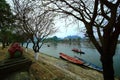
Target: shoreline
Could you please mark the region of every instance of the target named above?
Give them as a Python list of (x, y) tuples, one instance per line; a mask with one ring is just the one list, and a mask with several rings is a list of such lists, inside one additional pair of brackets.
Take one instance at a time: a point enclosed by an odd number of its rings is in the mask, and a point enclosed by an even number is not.
[[(103, 77), (102, 72), (100, 72), (96, 70), (95, 70), (85, 67), (73, 64), (73, 63), (67, 61), (60, 58), (54, 57), (50, 55), (43, 53), (39, 52), (39, 58), (38, 62), (41, 63), (39, 62), (43, 62), (43, 64), (47, 64), (52, 66), (53, 67), (58, 68), (56, 69), (62, 70), (60, 71), (64, 73), (65, 71), (65, 77), (66, 75), (66, 74), (70, 74), (68, 75), (66, 76), (69, 76), (70, 77), (71, 75), (71, 79), (62, 79), (62, 80), (98, 80), (103, 80)], [(33, 56), (33, 52), (34, 53), (32, 49), (28, 49), (28, 52), (32, 53)], [(119, 80), (119, 78), (115, 77), (115, 80)], [(61, 80), (60, 78), (56, 80)]]
[[(44, 67), (44, 63), (46, 65), (53, 66), (51, 67), (57, 70), (59, 70), (59, 72), (55, 74), (57, 78), (57, 80), (103, 80), (102, 73), (95, 70), (94, 70), (84, 67), (73, 64), (60, 58), (58, 58), (42, 53), (41, 54), (40, 52), (39, 57), (38, 63), (43, 63), (43, 65)], [(69, 79), (59, 79), (60, 77), (56, 75), (59, 75), (59, 73), (63, 73), (61, 74), (65, 76), (65, 77), (69, 77)], [(27, 53), (29, 54), (30, 53), (33, 57), (33, 51), (30, 49), (29, 48)], [(44, 80), (43, 77), (42, 80)], [(51, 79), (49, 80), (54, 80), (52, 79)]]
[[(23, 50), (24, 48), (24, 53), (23, 55), (27, 57), (33, 61), (33, 63), (30, 68), (29, 72), (30, 78), (29, 76), (30, 80), (103, 80), (103, 76), (102, 73), (92, 69), (76, 65), (67, 61), (63, 60), (64, 59), (54, 57), (47, 54), (46, 54), (39, 52), (39, 58), (37, 62), (34, 58), (34, 51), (32, 49), (28, 48), (27, 51), (27, 53), (24, 47)], [(4, 52), (5, 54), (7, 49), (6, 49), (0, 52), (2, 52), (5, 56)], [(28, 74), (26, 72), (24, 76)], [(116, 79), (115, 77), (115, 80), (119, 80), (118, 78)], [(19, 76), (22, 74), (18, 74)], [(2, 58), (2, 55), (1, 56)]]

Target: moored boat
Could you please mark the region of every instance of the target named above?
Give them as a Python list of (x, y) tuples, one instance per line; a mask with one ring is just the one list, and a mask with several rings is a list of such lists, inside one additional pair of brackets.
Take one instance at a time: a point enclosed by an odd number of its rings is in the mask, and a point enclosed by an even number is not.
[(78, 49), (74, 48), (71, 50), (77, 53), (84, 54), (86, 54), (84, 52)]
[(96, 65), (86, 61), (85, 60), (80, 58), (80, 57), (75, 56), (75, 58), (80, 60), (84, 62), (84, 64), (83, 65), (89, 68), (102, 72), (104, 70), (100, 67), (96, 66)]
[(85, 63), (84, 62), (80, 60), (73, 57), (67, 55), (63, 53), (59, 53), (61, 58), (65, 59), (66, 60), (75, 64), (81, 65)]

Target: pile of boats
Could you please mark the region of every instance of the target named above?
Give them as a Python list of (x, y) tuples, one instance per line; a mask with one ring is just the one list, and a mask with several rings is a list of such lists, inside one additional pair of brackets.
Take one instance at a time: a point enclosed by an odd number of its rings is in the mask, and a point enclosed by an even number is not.
[(58, 53), (60, 54), (60, 58), (61, 58), (75, 64), (84, 66), (101, 72), (104, 70), (102, 68), (95, 65), (84, 60), (76, 56), (74, 57), (69, 56), (63, 53)]

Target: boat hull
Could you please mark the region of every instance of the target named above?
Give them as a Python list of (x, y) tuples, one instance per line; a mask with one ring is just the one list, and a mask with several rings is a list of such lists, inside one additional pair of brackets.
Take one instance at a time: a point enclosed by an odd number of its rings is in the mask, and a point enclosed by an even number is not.
[(82, 51), (77, 49), (72, 49), (72, 51), (77, 53), (84, 54), (86, 53)]
[(103, 70), (102, 68), (95, 65), (84, 60), (76, 56), (75, 57), (75, 58), (80, 60), (84, 62), (84, 64), (83, 65), (89, 68), (96, 70), (100, 72), (104, 71)]
[(82, 65), (84, 62), (74, 58), (75, 57), (71, 57), (63, 53), (58, 53), (60, 54), (60, 58), (61, 58), (70, 62), (75, 64)]

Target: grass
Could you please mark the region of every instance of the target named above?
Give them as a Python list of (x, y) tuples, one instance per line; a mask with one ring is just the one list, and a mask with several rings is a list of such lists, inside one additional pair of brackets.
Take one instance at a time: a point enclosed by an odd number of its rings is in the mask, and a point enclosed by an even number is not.
[(3, 50), (1, 46), (0, 49), (0, 61), (4, 60), (6, 57), (7, 49), (9, 48), (4, 48)]
[[(59, 67), (63, 65), (64, 67), (63, 60), (61, 62), (61, 59), (55, 58), (52, 57), (47, 55), (41, 54), (43, 56), (40, 56), (38, 61), (37, 62), (34, 58), (34, 52), (32, 50), (28, 50), (28, 52), (23, 51), (25, 52), (23, 52), (25, 57), (26, 57), (32, 60), (33, 63), (30, 68), (29, 73), (29, 74), (31, 78), (31, 80), (76, 80), (76, 78), (67, 73), (70, 71), (73, 73), (77, 74), (78, 76), (80, 72), (81, 77), (85, 78), (86, 76), (86, 74), (82, 74), (86, 72), (83, 71), (83, 69), (79, 68), (79, 67), (72, 64), (70, 64), (65, 61), (64, 61), (66, 66), (67, 63), (68, 67), (67, 65), (68, 68), (64, 68), (69, 71), (67, 72), (66, 72), (63, 70), (61, 70), (62, 68), (61, 69), (51, 64), (49, 64), (49, 62), (56, 63), (56, 62), (60, 64), (60, 65)], [(0, 47), (0, 60), (2, 60), (6, 58), (7, 48), (2, 50)], [(96, 79), (91, 78), (91, 80), (93, 79), (94, 80)], [(88, 74), (88, 70), (86, 71)], [(87, 75), (88, 76), (89, 78), (89, 75)], [(103, 79), (98, 79), (101, 80)], [(80, 70), (78, 69), (82, 69)], [(86, 80), (88, 80), (87, 78)]]

